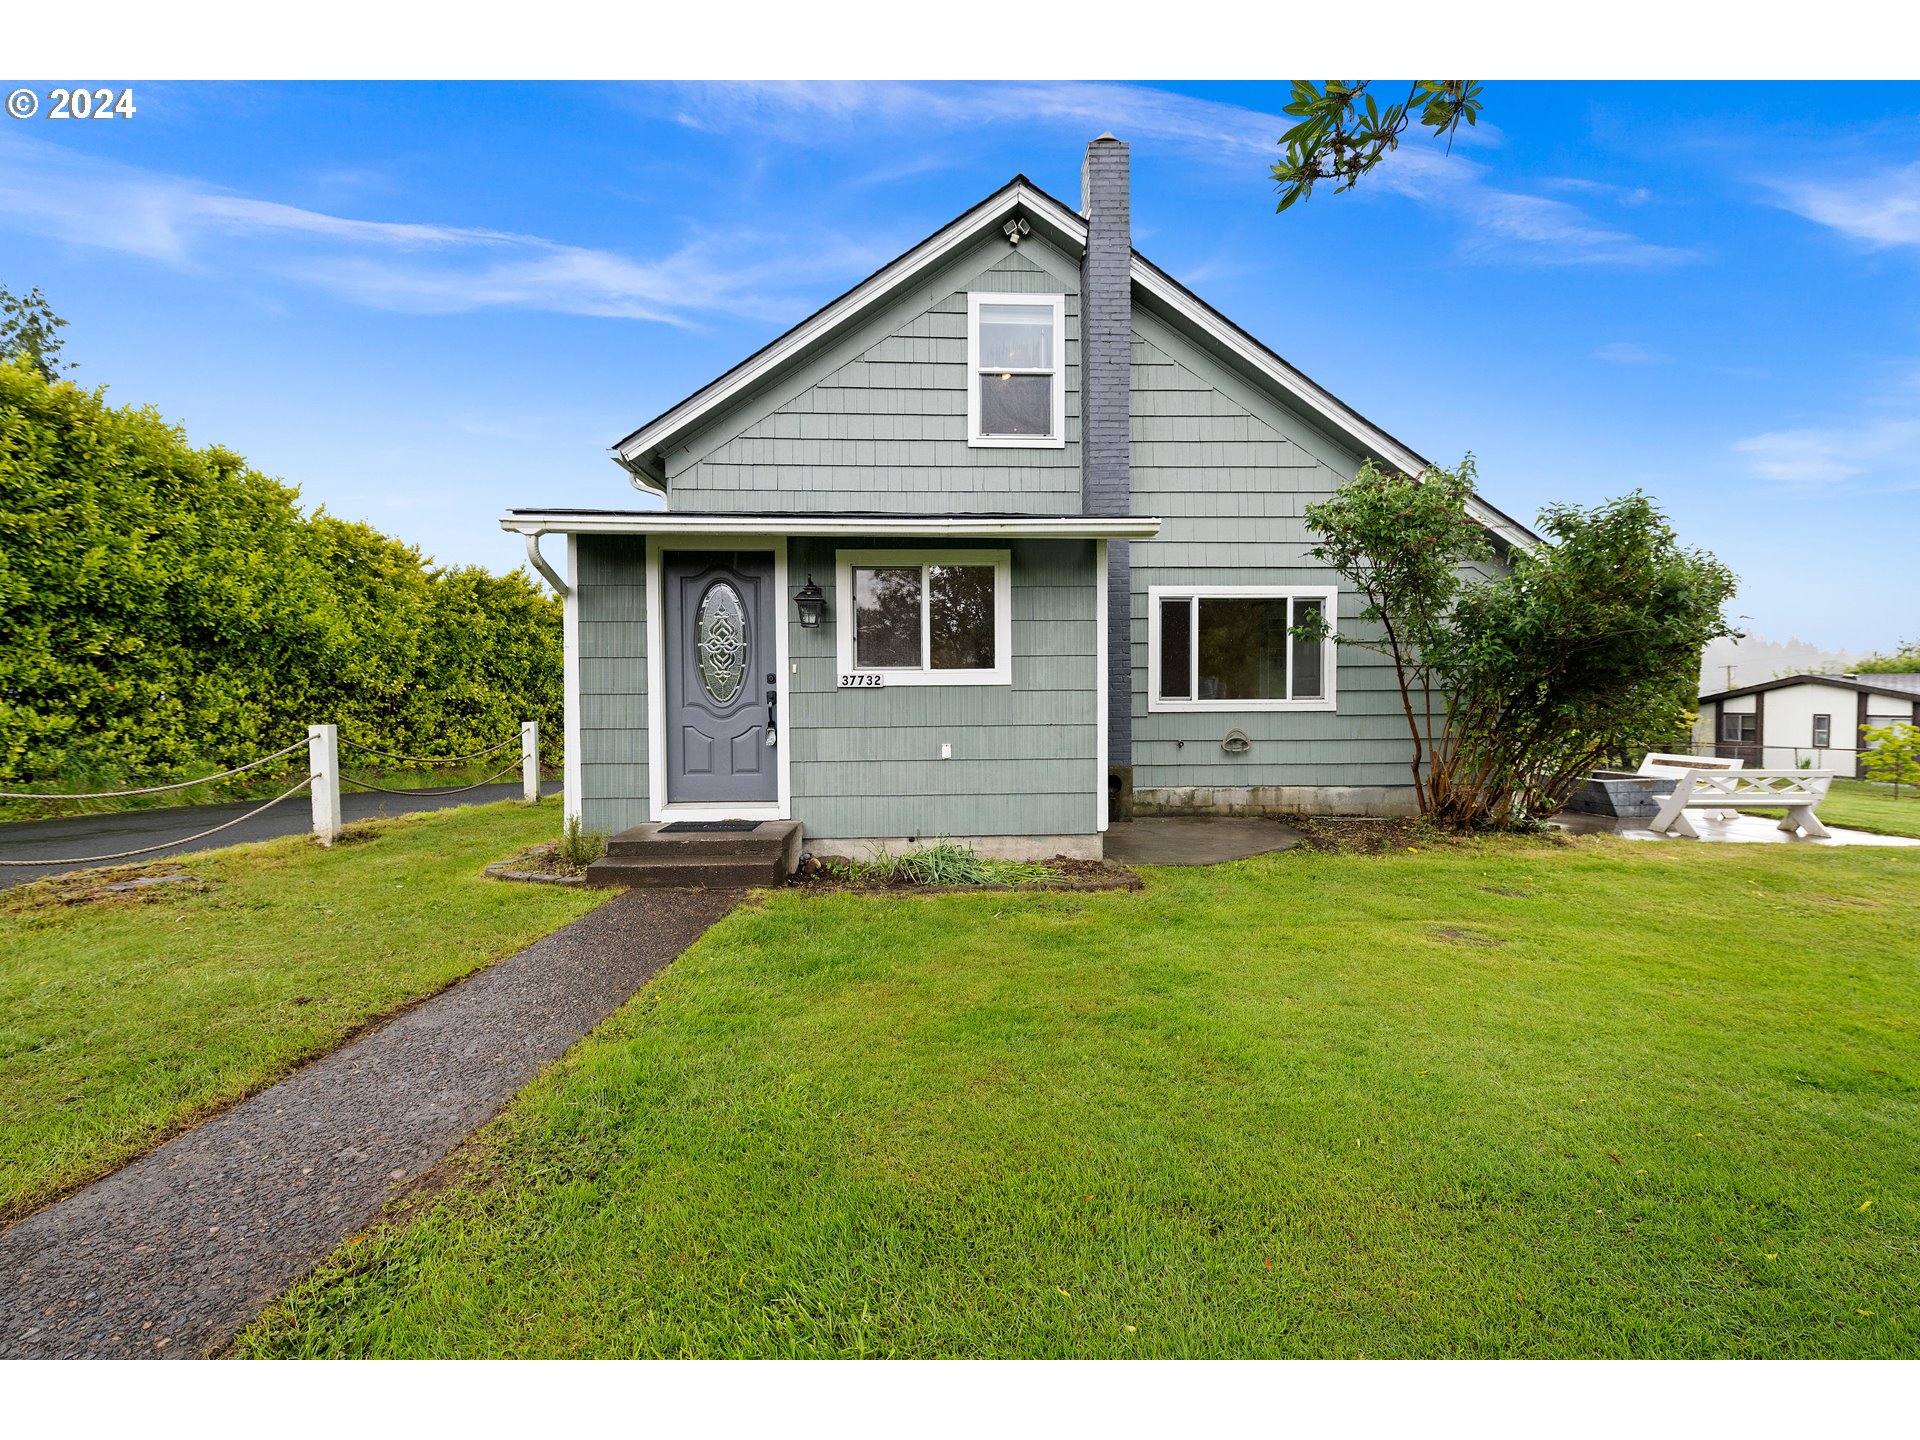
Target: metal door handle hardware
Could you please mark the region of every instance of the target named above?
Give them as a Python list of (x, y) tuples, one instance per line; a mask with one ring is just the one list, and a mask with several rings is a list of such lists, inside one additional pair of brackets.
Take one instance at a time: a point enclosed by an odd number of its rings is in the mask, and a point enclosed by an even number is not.
[(766, 693), (768, 712), (765, 746), (771, 748), (777, 748), (777, 689), (769, 689)]

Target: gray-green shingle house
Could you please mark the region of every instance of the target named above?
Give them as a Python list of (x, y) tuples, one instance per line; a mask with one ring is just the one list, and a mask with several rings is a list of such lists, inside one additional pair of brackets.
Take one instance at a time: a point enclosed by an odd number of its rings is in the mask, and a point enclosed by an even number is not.
[[(601, 832), (672, 818), (796, 818), (821, 852), (954, 836), (988, 853), (1099, 856), (1107, 827), (1128, 814), (1213, 809), (1395, 814), (1410, 809), (1409, 746), (1390, 669), (1357, 650), (1297, 642), (1287, 631), (1313, 608), (1351, 627), (1359, 603), (1311, 558), (1301, 510), (1372, 459), (1418, 474), (1424, 460), (1328, 393), (1131, 249), (1127, 145), (1104, 135), (1087, 149), (1080, 212), (1019, 177), (764, 348), (619, 442), (614, 451), (636, 487), (665, 508), (513, 510), (501, 519), (565, 598), (566, 810)], [(1532, 543), (1526, 528), (1478, 501), (1477, 516), (1501, 546)], [(543, 536), (565, 537), (565, 579), (539, 547)]]

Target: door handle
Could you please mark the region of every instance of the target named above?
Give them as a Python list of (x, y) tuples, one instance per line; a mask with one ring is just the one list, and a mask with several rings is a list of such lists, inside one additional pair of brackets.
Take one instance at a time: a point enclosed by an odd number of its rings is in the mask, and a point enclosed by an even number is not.
[(777, 689), (770, 689), (765, 692), (768, 710), (765, 745), (768, 748), (777, 748)]

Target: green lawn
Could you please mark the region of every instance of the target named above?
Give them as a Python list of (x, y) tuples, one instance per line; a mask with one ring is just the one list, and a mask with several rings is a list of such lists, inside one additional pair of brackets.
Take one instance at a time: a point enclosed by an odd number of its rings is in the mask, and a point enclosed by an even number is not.
[(244, 1355), (498, 1356), (1360, 1356), (1891, 1356), (1920, 1352), (1920, 853), (1592, 841), (1446, 844), (1374, 858), (1294, 852), (1207, 871), (1156, 871), (1138, 894), (912, 897), (781, 894), (726, 919), (462, 1151), (450, 1188), (344, 1251), (241, 1337)]
[[(1827, 824), (1882, 834), (1920, 838), (1920, 794), (1905, 786), (1897, 798), (1889, 786), (1849, 779), (1838, 779), (1833, 782), (1826, 800), (1818, 809), (1819, 818)], [(1755, 811), (1750, 813), (1781, 815), (1782, 811)]]
[(0, 1218), (12, 1218), (78, 1182), (123, 1162), (194, 1120), (282, 1076), (372, 1019), (512, 952), (592, 908), (603, 895), (481, 879), (481, 865), (556, 833), (559, 808), (508, 803), (446, 811), (355, 827), (349, 840), (325, 852), (303, 839), (288, 839), (189, 856), (179, 863), (208, 884), (195, 895), (161, 890), (139, 898), (68, 906), (34, 903), (42, 886), (0, 894)]

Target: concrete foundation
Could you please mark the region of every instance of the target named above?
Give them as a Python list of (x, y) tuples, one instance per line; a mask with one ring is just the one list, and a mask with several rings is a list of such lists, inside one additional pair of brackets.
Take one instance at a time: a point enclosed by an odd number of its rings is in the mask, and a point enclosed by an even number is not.
[(1398, 817), (1417, 814), (1417, 800), (1412, 786), (1374, 787), (1344, 786), (1315, 787), (1275, 786), (1197, 787), (1156, 787), (1135, 790), (1134, 807), (1135, 815), (1214, 815), (1247, 816), (1297, 814), (1343, 816)]
[(808, 838), (803, 848), (818, 858), (869, 860), (877, 854), (899, 855), (949, 839), (986, 859), (1045, 860), (1056, 856), (1090, 860), (1103, 858), (1102, 835), (1062, 834), (1058, 835), (1027, 835), (923, 837)]

